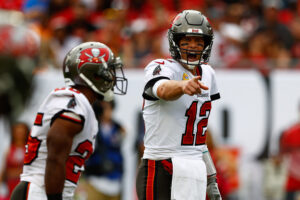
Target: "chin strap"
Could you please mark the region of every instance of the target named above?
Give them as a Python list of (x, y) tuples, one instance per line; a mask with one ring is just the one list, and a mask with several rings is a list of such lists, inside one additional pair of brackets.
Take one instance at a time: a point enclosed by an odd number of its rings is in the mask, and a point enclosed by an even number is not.
[(95, 86), (84, 74), (80, 73), (79, 75), (88, 85), (89, 86), (97, 93), (103, 96), (104, 97), (103, 100), (106, 101), (112, 101), (114, 96), (114, 94), (112, 90), (113, 89), (110, 89), (104, 93), (98, 90)]
[(114, 98), (114, 94), (112, 90), (111, 89), (109, 90), (105, 93), (104, 94), (104, 99), (102, 100), (107, 101), (108, 101), (108, 102), (113, 100)]

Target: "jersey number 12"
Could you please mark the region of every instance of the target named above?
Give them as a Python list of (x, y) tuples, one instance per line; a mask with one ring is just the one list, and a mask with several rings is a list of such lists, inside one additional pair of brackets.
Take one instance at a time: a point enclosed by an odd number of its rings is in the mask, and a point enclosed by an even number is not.
[[(184, 145), (193, 145), (194, 143), (194, 139), (195, 135), (193, 134), (194, 130), (194, 125), (196, 118), (198, 101), (194, 101), (191, 105), (186, 111), (185, 116), (187, 116), (187, 120), (186, 124), (185, 133), (182, 134), (182, 140), (181, 144)], [(205, 144), (206, 140), (206, 130), (208, 122), (208, 120), (211, 108), (211, 101), (207, 101), (202, 104), (202, 105), (199, 112), (199, 117), (203, 117), (197, 124), (197, 128), (195, 145), (200, 145)]]

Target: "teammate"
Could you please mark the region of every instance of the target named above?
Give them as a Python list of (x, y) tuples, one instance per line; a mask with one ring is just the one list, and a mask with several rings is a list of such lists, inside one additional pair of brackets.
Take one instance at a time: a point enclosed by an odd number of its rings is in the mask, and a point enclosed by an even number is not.
[[(97, 98), (106, 101), (111, 101), (113, 97), (113, 93), (125, 94), (127, 89), (127, 79), (124, 77), (121, 60), (115, 57), (109, 47), (99, 42), (86, 42), (75, 47), (66, 55), (63, 66), (63, 71), (66, 84), (69, 87), (53, 90), (39, 108), (38, 112), (27, 143), (26, 148), (23, 171), (21, 175), (21, 182), (15, 189), (12, 195), (11, 200), (18, 200), (24, 199), (33, 200), (46, 200), (73, 199), (74, 191), (81, 172), (84, 168), (84, 162), (92, 153), (96, 135), (98, 130), (97, 121), (91, 105)], [(120, 74), (119, 78), (116, 74)]]
[(221, 197), (216, 180), (216, 171), (205, 142), (208, 119), (211, 108), (211, 101), (221, 98), (220, 97), (217, 87), (214, 70), (207, 64), (210, 54), (213, 42), (213, 31), (207, 19), (201, 12), (193, 10), (185, 10), (176, 16), (168, 32), (168, 37), (171, 55), (173, 59), (158, 59), (151, 62), (145, 67), (145, 76), (146, 82), (143, 95), (144, 99), (143, 117), (145, 122), (145, 131), (144, 142), (145, 148), (143, 158), (140, 166), (138, 170), (136, 185), (137, 193), (139, 200), (167, 200), (171, 199), (182, 200), (205, 200), (207, 191), (210, 200), (219, 200)]

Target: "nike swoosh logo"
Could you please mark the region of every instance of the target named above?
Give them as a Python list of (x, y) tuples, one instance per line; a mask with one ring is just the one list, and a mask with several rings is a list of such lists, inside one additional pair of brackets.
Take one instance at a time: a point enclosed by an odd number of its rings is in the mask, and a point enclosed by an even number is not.
[(155, 61), (157, 63), (163, 65), (164, 63), (164, 61), (161, 62)]

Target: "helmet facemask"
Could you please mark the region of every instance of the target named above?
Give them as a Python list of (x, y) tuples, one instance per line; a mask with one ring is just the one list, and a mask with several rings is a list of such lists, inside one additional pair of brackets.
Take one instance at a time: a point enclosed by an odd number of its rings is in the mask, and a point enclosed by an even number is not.
[[(122, 68), (123, 66), (121, 60), (118, 58), (120, 61), (120, 63), (114, 62), (109, 64), (107, 63), (103, 60), (101, 64), (88, 64), (89, 66), (82, 67), (79, 74), (80, 78), (88, 85), (97, 93), (103, 96), (105, 101), (111, 101), (113, 98), (113, 94), (124, 95), (126, 94), (127, 88), (127, 80), (124, 75), (123, 69)], [(98, 66), (101, 65), (101, 67)], [(89, 77), (91, 78), (86, 78)]]
[[(188, 49), (180, 48), (180, 55), (181, 59), (179, 61), (187, 66), (188, 68), (192, 70), (195, 66), (199, 66), (201, 63), (201, 59), (203, 51), (192, 50)], [(183, 54), (186, 54), (186, 59), (183, 59)], [(189, 61), (192, 60), (197, 59), (198, 57), (198, 60), (193, 61)]]
[(114, 94), (123, 95), (125, 95), (127, 90), (128, 82), (126, 78), (125, 77), (123, 70), (123, 65), (121, 60), (120, 57), (117, 57), (115, 60), (114, 64), (112, 64), (112, 72), (114, 75), (115, 80), (114, 81), (114, 86), (113, 88)]

